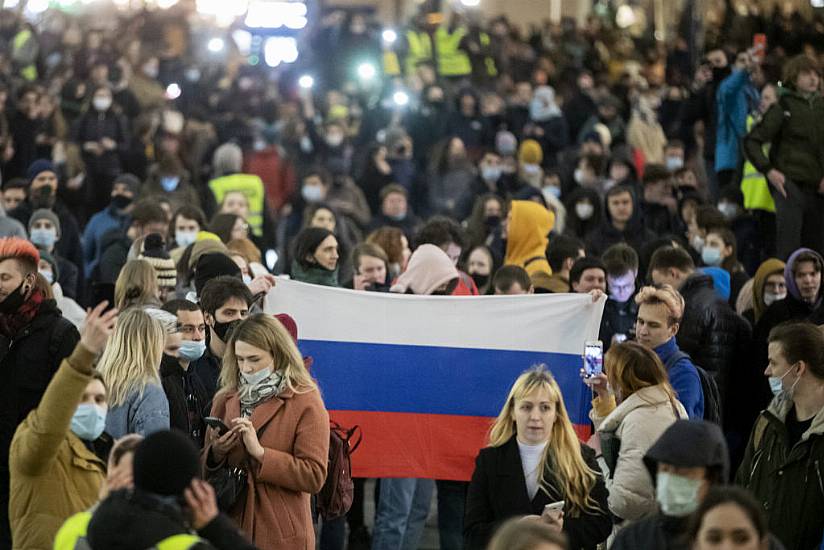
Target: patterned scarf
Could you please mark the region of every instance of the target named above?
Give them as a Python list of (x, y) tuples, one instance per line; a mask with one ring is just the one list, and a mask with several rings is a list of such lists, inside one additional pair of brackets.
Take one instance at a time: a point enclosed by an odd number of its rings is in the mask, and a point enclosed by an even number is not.
[(241, 405), (241, 415), (244, 417), (249, 417), (256, 406), (260, 403), (272, 397), (280, 394), (285, 387), (285, 379), (282, 371), (275, 371), (269, 377), (254, 385), (246, 384), (242, 378), (239, 386), (238, 393)]
[(15, 313), (0, 315), (0, 334), (8, 338), (13, 338), (25, 327), (32, 321), (37, 314), (45, 298), (41, 290), (34, 288), (29, 296)]

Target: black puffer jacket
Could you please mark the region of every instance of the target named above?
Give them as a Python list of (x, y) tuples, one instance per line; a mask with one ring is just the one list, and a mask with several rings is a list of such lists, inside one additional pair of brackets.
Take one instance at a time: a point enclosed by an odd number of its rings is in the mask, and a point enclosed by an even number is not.
[[(184, 512), (177, 504), (163, 501), (159, 498), (149, 494), (123, 490), (113, 493), (97, 507), (88, 526), (87, 540), (92, 550), (141, 550), (154, 547), (157, 543), (175, 535), (191, 533)], [(255, 546), (247, 542), (231, 521), (224, 514), (220, 514), (196, 534), (205, 541), (189, 548), (191, 550), (254, 550)]]
[(694, 272), (679, 289), (685, 301), (685, 310), (676, 339), (681, 350), (689, 354), (695, 364), (703, 368), (714, 376), (718, 385), (722, 403), (725, 401), (726, 380), (735, 375), (735, 370), (747, 352), (751, 339), (751, 329), (748, 323), (740, 316), (716, 293), (710, 276)]
[(44, 300), (33, 320), (12, 339), (0, 335), (0, 511), (0, 547), (5, 547), (8, 530), (9, 469), (8, 461), (10, 444), (18, 426), (39, 403), (48, 385), (63, 359), (71, 354), (79, 340), (79, 334), (74, 325), (62, 316), (54, 300)]

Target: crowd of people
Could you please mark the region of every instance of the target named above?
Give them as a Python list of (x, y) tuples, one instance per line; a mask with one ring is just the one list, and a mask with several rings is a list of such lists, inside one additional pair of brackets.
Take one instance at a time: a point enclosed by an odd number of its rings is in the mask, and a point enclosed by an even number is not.
[[(421, 13), (389, 40), (368, 14), (333, 11), (306, 32), (298, 64), (272, 71), (225, 34), (219, 59), (206, 55), (203, 28), (192, 26), (183, 7), (121, 15), (111, 25), (50, 9), (33, 21), (18, 11), (0, 10), (0, 340), (0, 548), (110, 548), (413, 549), (419, 547), (432, 500), (436, 498), (441, 549), (739, 548), (807, 550), (824, 546), (824, 177), (823, 18), (805, 20), (789, 6), (765, 14), (752, 2), (731, 3), (723, 17), (706, 30), (703, 50), (680, 34), (669, 44), (617, 28), (611, 11), (598, 10), (580, 27), (572, 19), (520, 29), (502, 16), (489, 20), (456, 10), (441, 24)], [(603, 373), (581, 375), (592, 391), (592, 439), (579, 441), (551, 366), (533, 366), (512, 384), (470, 480), (377, 479), (375, 521), (365, 517), (365, 479), (355, 479), (349, 513), (328, 513), (319, 495), (330, 478), (330, 421), (292, 317), (263, 315), (261, 301), (283, 275), (301, 282), (364, 291), (453, 296), (579, 293), (607, 297), (599, 334), (605, 354)]]

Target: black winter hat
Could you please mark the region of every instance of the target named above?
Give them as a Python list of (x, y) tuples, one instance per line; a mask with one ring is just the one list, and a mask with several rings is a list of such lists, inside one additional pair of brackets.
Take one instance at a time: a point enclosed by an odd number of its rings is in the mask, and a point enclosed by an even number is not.
[(195, 276), (194, 280), (196, 293), (200, 296), (202, 289), (208, 281), (214, 278), (225, 275), (233, 276), (242, 279), (242, 274), (240, 269), (236, 263), (228, 256), (222, 253), (209, 253), (200, 257), (195, 267)]
[(189, 438), (172, 431), (160, 431), (147, 436), (138, 446), (133, 456), (133, 475), (135, 487), (146, 492), (162, 496), (181, 496), (183, 492), (197, 475), (199, 468), (199, 458), (197, 450)]
[(713, 423), (701, 420), (678, 420), (665, 431), (647, 452), (643, 460), (655, 484), (658, 463), (662, 462), (679, 467), (706, 467), (709, 471), (714, 469), (720, 472), (720, 478), (722, 483), (727, 481), (729, 470), (729, 457), (725, 438), (719, 426)]

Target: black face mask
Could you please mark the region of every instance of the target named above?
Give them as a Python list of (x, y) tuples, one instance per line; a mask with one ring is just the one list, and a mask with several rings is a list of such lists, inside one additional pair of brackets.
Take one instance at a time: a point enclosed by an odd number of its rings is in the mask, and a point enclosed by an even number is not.
[(31, 201), (33, 208), (38, 209), (44, 208), (47, 209), (51, 209), (54, 205), (56, 198), (51, 187), (47, 186), (44, 186), (32, 192)]
[(217, 322), (215, 319), (215, 323), (213, 329), (222, 342), (226, 343), (230, 339), (232, 334), (237, 325), (243, 320), (237, 319), (232, 321), (226, 322)]
[(499, 225), (500, 225), (501, 220), (501, 216), (487, 216), (484, 220), (485, 225), (489, 228), (493, 228), (498, 226)]
[(23, 288), (25, 284), (25, 280), (0, 303), (0, 314), (11, 314), (16, 313), (25, 301), (25, 291)]
[(479, 289), (485, 286), (489, 282), (490, 278), (490, 274), (483, 275), (477, 273), (471, 274), (471, 276), (476, 285)]
[(126, 208), (133, 202), (133, 198), (123, 195), (116, 195), (111, 198), (111, 203), (113, 207), (119, 210), (122, 210)]

